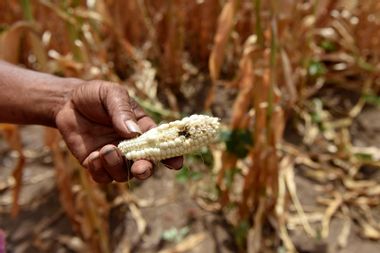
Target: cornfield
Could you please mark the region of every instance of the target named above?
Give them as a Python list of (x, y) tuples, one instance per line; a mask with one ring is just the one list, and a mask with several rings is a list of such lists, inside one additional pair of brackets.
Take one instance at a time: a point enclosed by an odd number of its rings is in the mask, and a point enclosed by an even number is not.
[(250, 0), (86, 0), (2, 0), (0, 4), (0, 58), (23, 67), (64, 77), (76, 77), (85, 80), (102, 79), (125, 85), (131, 95), (157, 123), (170, 121), (195, 113), (212, 115), (221, 118), (222, 128), (217, 142), (186, 157), (184, 167), (178, 172), (165, 170), (158, 165), (153, 177), (143, 182), (134, 179), (126, 183), (96, 184), (66, 148), (57, 130), (38, 126), (19, 126), (0, 123), (0, 252), (250, 252), (379, 252), (380, 226), (380, 39), (380, 2), (376, 0)]

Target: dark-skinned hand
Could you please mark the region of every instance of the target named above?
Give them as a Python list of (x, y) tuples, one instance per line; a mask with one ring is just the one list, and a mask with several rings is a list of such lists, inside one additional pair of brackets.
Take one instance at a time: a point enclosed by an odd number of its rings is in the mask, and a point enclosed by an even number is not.
[[(69, 93), (66, 104), (56, 113), (56, 125), (68, 147), (73, 154), (89, 172), (94, 180), (99, 183), (109, 183), (113, 181), (122, 182), (129, 180), (132, 176), (141, 179), (145, 179), (152, 175), (154, 167), (153, 163), (147, 160), (127, 161), (116, 146), (121, 140), (132, 138), (156, 126), (153, 120), (145, 114), (145, 113), (135, 101), (130, 98), (126, 88), (120, 85), (109, 82), (101, 81), (88, 81), (76, 87)], [(171, 169), (181, 169), (183, 162), (183, 157), (178, 157), (161, 161), (164, 165)]]

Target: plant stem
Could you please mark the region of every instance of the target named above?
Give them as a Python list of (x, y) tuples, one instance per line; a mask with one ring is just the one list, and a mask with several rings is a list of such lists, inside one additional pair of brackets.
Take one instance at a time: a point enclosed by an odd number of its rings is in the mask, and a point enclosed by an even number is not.
[(25, 20), (32, 21), (34, 20), (33, 15), (33, 13), (31, 5), (30, 0), (20, 0), (20, 3), (22, 7), (23, 15)]
[(271, 22), (271, 36), (270, 57), (270, 86), (268, 98), (268, 116), (272, 115), (273, 110), (274, 94), (274, 90), (276, 86), (276, 72), (277, 46), (277, 24), (276, 17), (273, 15)]
[(258, 42), (261, 47), (264, 47), (263, 28), (262, 30), (261, 19), (261, 0), (254, 0), (255, 9), (256, 19), (256, 31)]
[[(70, 40), (70, 44), (71, 50), (73, 54), (75, 60), (79, 62), (83, 62), (84, 57), (82, 53), (80, 48), (76, 45), (76, 40), (79, 39), (79, 34), (77, 26), (76, 28), (77, 23), (75, 23), (75, 25), (68, 22), (65, 22), (67, 27)], [(75, 7), (77, 3), (76, 2), (78, 1), (74, 1), (71, 6), (69, 4), (67, 0), (63, 1), (62, 2), (61, 7), (63, 11), (66, 11), (68, 15), (72, 15), (68, 12), (68, 10), (70, 7)]]

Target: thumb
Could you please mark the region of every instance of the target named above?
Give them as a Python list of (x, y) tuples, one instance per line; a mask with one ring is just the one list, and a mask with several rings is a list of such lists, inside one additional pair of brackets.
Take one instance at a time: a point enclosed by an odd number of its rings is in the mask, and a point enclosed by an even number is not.
[(114, 84), (112, 85), (107, 85), (106, 92), (106, 98), (104, 101), (104, 105), (110, 116), (114, 129), (123, 137), (128, 138), (132, 138), (137, 136), (141, 134), (142, 132), (136, 120), (136, 116), (134, 112), (130, 102), (131, 100), (126, 89), (119, 85)]

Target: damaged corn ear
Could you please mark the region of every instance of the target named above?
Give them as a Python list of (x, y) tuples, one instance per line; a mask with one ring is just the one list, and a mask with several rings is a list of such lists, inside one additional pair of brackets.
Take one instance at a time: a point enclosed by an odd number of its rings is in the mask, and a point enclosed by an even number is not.
[(157, 161), (183, 155), (189, 153), (193, 152), (215, 141), (219, 131), (220, 125), (218, 118), (204, 115), (197, 115), (195, 114), (185, 118), (168, 123), (162, 124), (154, 128), (149, 130), (136, 138), (123, 141), (119, 143), (118, 147), (126, 157), (127, 159), (132, 160), (145, 159)]

